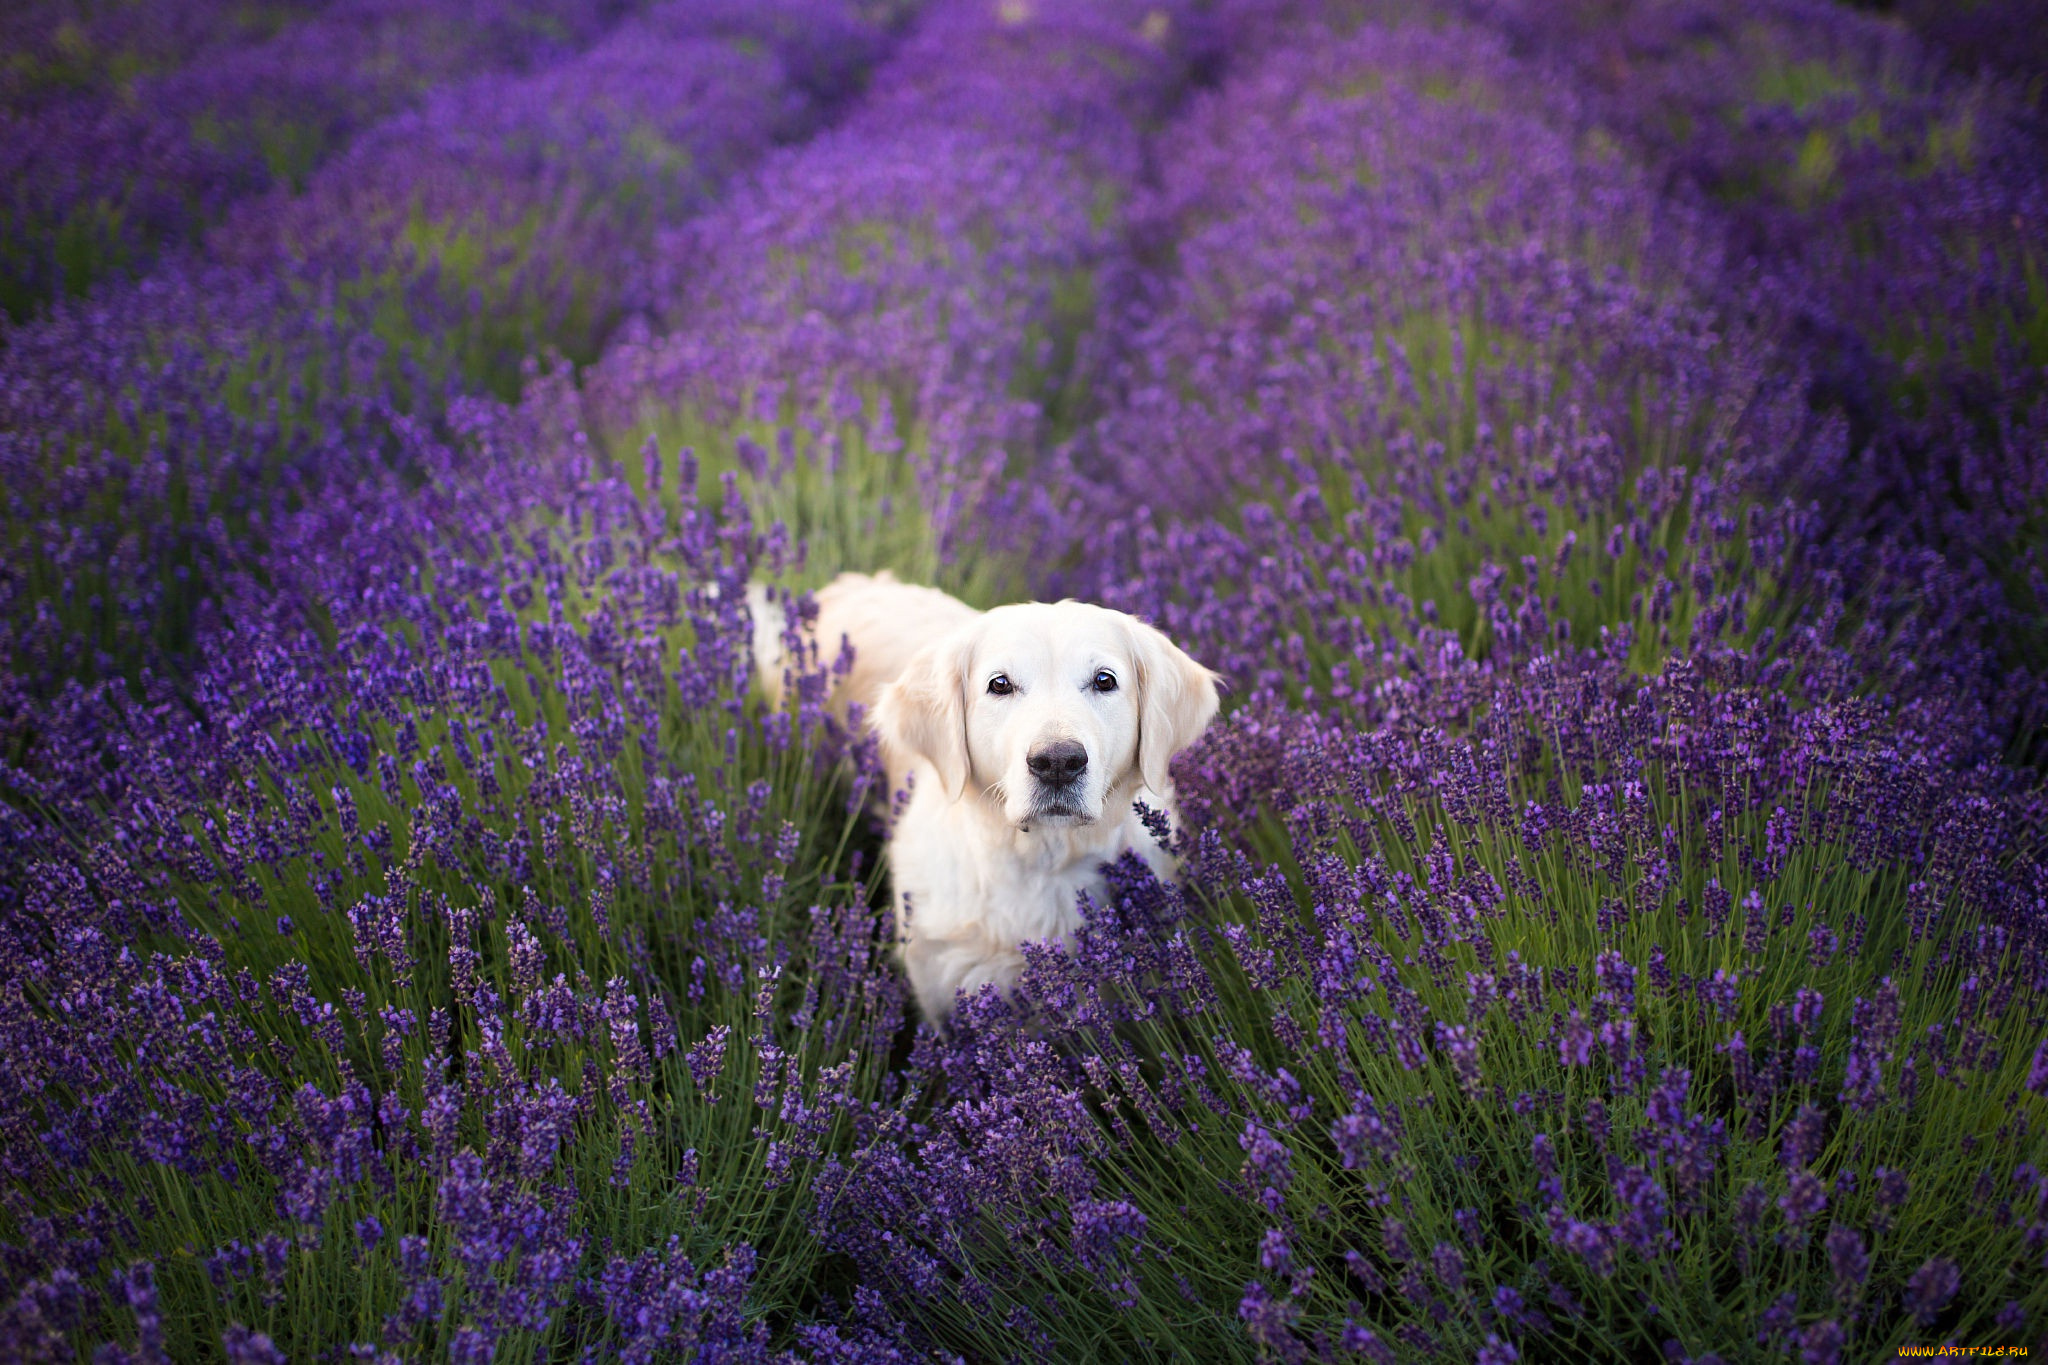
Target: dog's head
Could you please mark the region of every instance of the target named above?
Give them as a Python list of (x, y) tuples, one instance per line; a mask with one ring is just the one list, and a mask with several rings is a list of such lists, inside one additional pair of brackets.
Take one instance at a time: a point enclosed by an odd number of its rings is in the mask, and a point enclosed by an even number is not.
[(1069, 601), (1001, 606), (920, 651), (878, 700), (875, 724), (886, 747), (930, 762), (951, 801), (970, 792), (999, 809), (1006, 822), (1019, 827), (1089, 824), (1127, 803), (1141, 787), (1165, 793), (1170, 759), (1197, 739), (1219, 709), (1215, 676), (1151, 627), (1121, 612)]

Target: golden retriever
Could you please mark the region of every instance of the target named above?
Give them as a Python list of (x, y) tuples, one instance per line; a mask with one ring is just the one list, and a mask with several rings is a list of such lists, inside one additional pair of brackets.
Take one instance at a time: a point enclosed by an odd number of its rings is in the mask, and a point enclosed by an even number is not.
[[(1155, 629), (1124, 613), (1073, 601), (1017, 604), (980, 612), (933, 588), (902, 583), (886, 573), (843, 574), (817, 593), (816, 638), (827, 663), (850, 643), (853, 667), (835, 686), (830, 704), (842, 716), (859, 703), (878, 738), (893, 791), (910, 790), (887, 842), (901, 958), (925, 1017), (943, 1024), (960, 993), (973, 994), (987, 983), (1008, 991), (1025, 965), (1020, 945), (1035, 941), (1069, 944), (1080, 923), (1077, 893), (1103, 891), (1102, 865), (1133, 849), (1162, 874), (1171, 873), (1171, 857), (1138, 821), (1135, 801), (1172, 814), (1171, 759), (1199, 737), (1218, 711), (1217, 678)], [(757, 671), (767, 696), (780, 703), (784, 616), (758, 584), (751, 593)]]

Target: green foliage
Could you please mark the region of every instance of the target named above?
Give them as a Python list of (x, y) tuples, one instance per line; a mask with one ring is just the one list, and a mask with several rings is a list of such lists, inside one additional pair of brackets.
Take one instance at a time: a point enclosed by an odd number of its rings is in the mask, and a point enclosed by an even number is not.
[[(943, 517), (949, 489), (934, 469), (928, 426), (914, 419), (895, 421), (894, 397), (880, 385), (859, 388), (860, 412), (834, 416), (827, 407), (807, 412), (786, 396), (768, 417), (709, 411), (694, 405), (652, 408), (637, 422), (608, 437), (606, 446), (638, 490), (645, 491), (645, 450), (686, 451), (697, 474), (696, 496), (709, 503), (730, 477), (736, 480), (755, 524), (780, 526), (789, 535), (794, 553), (772, 580), (793, 590), (814, 590), (844, 571), (890, 570), (906, 581), (935, 584), (976, 606), (991, 607), (1028, 593), (1026, 570), (1008, 555), (975, 544), (973, 528)], [(743, 413), (757, 413), (761, 405), (750, 396), (738, 406)]]

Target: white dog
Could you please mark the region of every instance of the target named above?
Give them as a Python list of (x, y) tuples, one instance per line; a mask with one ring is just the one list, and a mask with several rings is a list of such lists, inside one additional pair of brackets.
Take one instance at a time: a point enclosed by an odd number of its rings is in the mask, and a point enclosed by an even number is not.
[[(987, 982), (1007, 991), (1025, 966), (1020, 944), (1036, 941), (1070, 942), (1079, 925), (1077, 892), (1102, 892), (1101, 865), (1134, 848), (1161, 874), (1171, 871), (1171, 857), (1138, 821), (1135, 801), (1172, 813), (1171, 758), (1198, 738), (1218, 711), (1217, 678), (1155, 629), (1124, 613), (1072, 601), (1020, 604), (979, 612), (935, 589), (901, 583), (887, 574), (843, 574), (817, 593), (819, 655), (829, 664), (844, 640), (854, 649), (852, 670), (835, 688), (831, 703), (842, 717), (854, 702), (866, 707), (894, 790), (912, 792), (888, 843), (902, 961), (925, 1016), (942, 1022), (961, 990), (971, 995)], [(780, 700), (783, 616), (757, 584), (751, 593), (757, 669), (769, 698)]]

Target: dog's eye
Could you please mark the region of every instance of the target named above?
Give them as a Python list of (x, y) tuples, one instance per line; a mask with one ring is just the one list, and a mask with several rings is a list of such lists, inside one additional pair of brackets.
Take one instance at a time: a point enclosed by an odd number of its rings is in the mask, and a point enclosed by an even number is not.
[(1117, 690), (1118, 683), (1114, 674), (1104, 669), (1097, 671), (1093, 679), (1093, 689), (1099, 693), (1110, 693)]
[(997, 674), (990, 679), (987, 685), (987, 693), (994, 695), (1002, 696), (1011, 694), (1014, 686), (1005, 674)]

